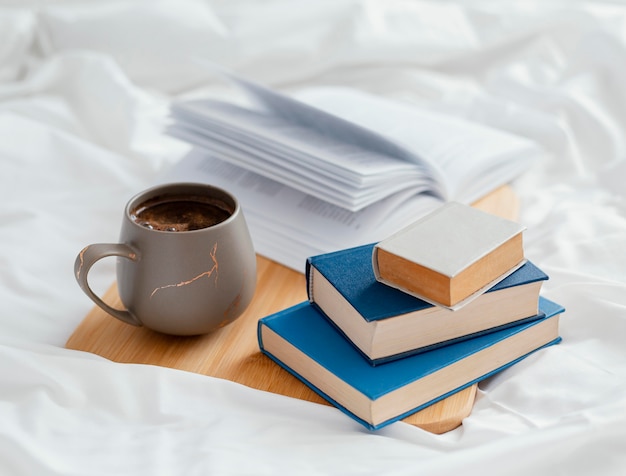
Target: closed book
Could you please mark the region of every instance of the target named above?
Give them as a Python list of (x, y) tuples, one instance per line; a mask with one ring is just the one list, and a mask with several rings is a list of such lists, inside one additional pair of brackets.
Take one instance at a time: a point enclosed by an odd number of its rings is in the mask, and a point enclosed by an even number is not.
[(476, 299), (456, 311), (434, 305), (377, 281), (372, 266), (372, 252), (374, 243), (310, 257), (306, 262), (306, 272), (308, 297), (363, 355), (373, 365), (445, 344), (516, 323), (524, 319), (534, 319), (539, 317), (538, 300), (543, 281), (548, 279), (547, 275), (529, 261)]
[(559, 315), (565, 309), (553, 302), (540, 297), (540, 308), (545, 317), (401, 359), (378, 366), (370, 366), (360, 354), (312, 304), (307, 301), (258, 320), (258, 340), (261, 351), (332, 404), (368, 428), (377, 429), (398, 420), (494, 374), (512, 365), (540, 348), (559, 342)]
[(431, 213), (376, 244), (373, 251), (373, 264), (376, 277), (379, 281), (437, 305), (455, 309), (461, 307), (487, 290), (523, 264), (524, 256), (522, 234), (524, 227), (517, 223), (460, 203), (450, 202), (438, 208)]

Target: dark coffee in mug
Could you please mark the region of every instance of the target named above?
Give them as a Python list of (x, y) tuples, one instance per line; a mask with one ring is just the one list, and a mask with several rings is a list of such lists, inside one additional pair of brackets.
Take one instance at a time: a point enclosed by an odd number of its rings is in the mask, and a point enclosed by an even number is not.
[(131, 218), (138, 224), (147, 228), (159, 231), (179, 232), (184, 231), (193, 231), (213, 226), (226, 220), (233, 214), (234, 208), (225, 202), (213, 197), (181, 195), (166, 195), (154, 197), (139, 204), (131, 212)]

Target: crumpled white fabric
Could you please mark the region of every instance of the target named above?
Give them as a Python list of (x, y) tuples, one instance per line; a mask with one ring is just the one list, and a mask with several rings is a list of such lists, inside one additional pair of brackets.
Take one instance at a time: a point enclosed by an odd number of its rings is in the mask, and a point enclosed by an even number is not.
[[(0, 13), (0, 474), (133, 474), (436, 474), (623, 474), (626, 464), (626, 205), (625, 109), (626, 5), (606, 2), (384, 1), (141, 1), (83, 1), (1, 3)], [(437, 436), (401, 422), (371, 433), (335, 409), (257, 391), (233, 383), (171, 369), (114, 363), (90, 354), (65, 350), (64, 343), (92, 306), (73, 280), (72, 267), (75, 255), (86, 243), (116, 241), (124, 203), (182, 155), (188, 147), (162, 134), (169, 100), (181, 96), (230, 93), (201, 67), (203, 61), (216, 62), (285, 92), (322, 84), (355, 87), (527, 136), (547, 149), (547, 158), (513, 184), (521, 202), (520, 221), (526, 225), (525, 254), (551, 276), (542, 293), (567, 307), (561, 321), (562, 343), (536, 354), (481, 384), (474, 410), (459, 429)], [(92, 286), (102, 292), (113, 280), (113, 261), (104, 260), (93, 270)]]

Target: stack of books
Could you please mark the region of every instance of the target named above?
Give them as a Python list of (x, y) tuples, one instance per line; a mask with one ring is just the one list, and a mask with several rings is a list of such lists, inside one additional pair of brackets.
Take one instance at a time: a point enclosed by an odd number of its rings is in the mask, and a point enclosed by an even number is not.
[(259, 320), (258, 338), (261, 351), (337, 407), (370, 429), (377, 429), (402, 418), (509, 367), (539, 349), (559, 342), (559, 316), (565, 310), (562, 306), (540, 296), (541, 285), (549, 277), (524, 257), (521, 225), (452, 201), (381, 242), (310, 257), (305, 264), (309, 300)]

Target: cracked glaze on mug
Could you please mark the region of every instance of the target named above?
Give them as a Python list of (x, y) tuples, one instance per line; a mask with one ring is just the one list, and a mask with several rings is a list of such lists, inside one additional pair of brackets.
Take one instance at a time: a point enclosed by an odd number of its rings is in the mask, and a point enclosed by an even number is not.
[(213, 264), (211, 268), (188, 280), (182, 281), (175, 284), (169, 284), (158, 287), (153, 290), (150, 296), (151, 298), (159, 291), (166, 289), (172, 288), (176, 288), (189, 285), (200, 279), (204, 277), (211, 278), (214, 274), (214, 283), (217, 287), (218, 275), (218, 262), (216, 257), (217, 251), (217, 243), (215, 243), (210, 253)]

